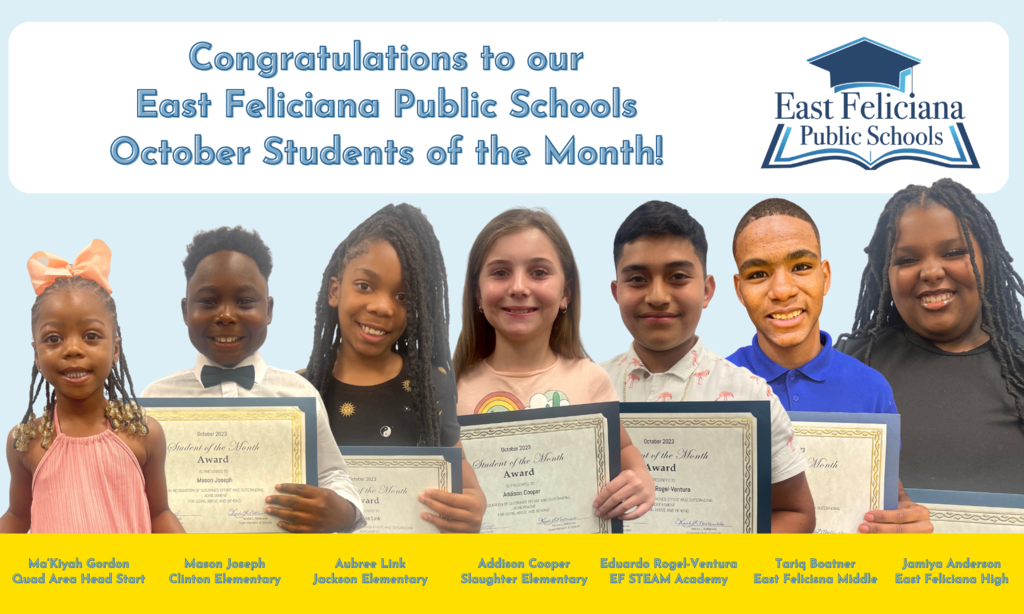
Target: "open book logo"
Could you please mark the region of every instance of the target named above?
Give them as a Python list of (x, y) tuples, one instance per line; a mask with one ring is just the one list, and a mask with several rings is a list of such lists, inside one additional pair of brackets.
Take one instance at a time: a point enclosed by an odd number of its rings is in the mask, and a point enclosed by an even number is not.
[(864, 37), (810, 58), (809, 64), (828, 73), (830, 94), (809, 99), (794, 92), (775, 92), (775, 119), (779, 120), (761, 168), (792, 168), (830, 160), (846, 161), (872, 171), (892, 162), (910, 160), (951, 168), (980, 168), (963, 121), (965, 114), (962, 102), (955, 100), (918, 100), (914, 90), (914, 67), (922, 63), (921, 59)]

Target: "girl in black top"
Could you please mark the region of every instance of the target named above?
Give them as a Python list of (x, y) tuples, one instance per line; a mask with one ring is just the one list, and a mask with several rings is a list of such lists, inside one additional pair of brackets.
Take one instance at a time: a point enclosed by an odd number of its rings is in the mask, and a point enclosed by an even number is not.
[(1019, 295), (1024, 295), (1024, 284), (1014, 268), (991, 213), (967, 188), (949, 179), (939, 180), (929, 188), (912, 185), (894, 195), (884, 209), (870, 243), (852, 334), (842, 336), (836, 347), (880, 371), (890, 382), (902, 420), (901, 478), (906, 487), (1024, 494), (1024, 330)]
[[(456, 413), (456, 395), (448, 341), (449, 309), (446, 272), (439, 244), (430, 224), (417, 208), (402, 204), (388, 205), (365, 220), (336, 248), (325, 270), (317, 301), (314, 345), (305, 375), (323, 397), (336, 442), (344, 446), (368, 445), (445, 446), (461, 445)], [(479, 532), (486, 501), (471, 466), (463, 459), (463, 495), (430, 490), (419, 498), (425, 505), (447, 517), (424, 513), (423, 517), (444, 532)]]

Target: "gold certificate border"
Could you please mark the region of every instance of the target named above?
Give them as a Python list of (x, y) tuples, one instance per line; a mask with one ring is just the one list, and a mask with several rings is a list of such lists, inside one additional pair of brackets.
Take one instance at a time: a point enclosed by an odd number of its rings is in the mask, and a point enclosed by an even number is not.
[[(607, 468), (608, 464), (605, 443), (607, 438), (605, 417), (600, 414), (594, 414), (558, 420), (554, 422), (513, 422), (483, 425), (465, 426), (461, 427), (461, 436), (462, 440), (486, 439), (531, 434), (574, 431), (592, 431), (594, 439), (594, 449), (597, 462), (595, 477), (598, 492), (608, 483)], [(599, 533), (611, 533), (610, 520), (599, 518)]]
[(816, 437), (841, 438), (870, 439), (872, 446), (871, 453), (870, 486), (870, 509), (878, 510), (883, 508), (883, 499), (884, 475), (883, 470), (885, 449), (883, 439), (886, 425), (858, 426), (803, 426), (798, 422), (793, 422), (794, 434), (803, 437)]
[(450, 492), (451, 475), (450, 470), (450, 465), (444, 458), (397, 458), (385, 456), (345, 456), (346, 463), (349, 467), (364, 468), (397, 469), (436, 469), (438, 488), (446, 492)]
[(304, 434), (304, 413), (296, 408), (277, 408), (267, 409), (245, 408), (212, 408), (208, 409), (198, 408), (184, 408), (180, 409), (161, 408), (157, 409), (147, 409), (147, 416), (152, 417), (161, 422), (198, 422), (221, 421), (237, 422), (244, 421), (290, 421), (291, 435), (291, 444), (292, 480), (296, 483), (305, 483)]
[(633, 415), (622, 415), (621, 420), (625, 428), (684, 428), (741, 429), (743, 460), (743, 533), (756, 533), (755, 515), (756, 503), (755, 469), (754, 465), (755, 455), (754, 430), (756, 426), (756, 419), (752, 416), (720, 417), (715, 418), (653, 417), (645, 417)]
[(981, 508), (977, 510), (965, 510), (943, 509), (941, 504), (926, 504), (925, 506), (929, 508), (931, 520), (962, 523), (1018, 527), (1024, 527), (1024, 509), (1011, 513), (1003, 508), (992, 508), (992, 511), (980, 511), (986, 508)]

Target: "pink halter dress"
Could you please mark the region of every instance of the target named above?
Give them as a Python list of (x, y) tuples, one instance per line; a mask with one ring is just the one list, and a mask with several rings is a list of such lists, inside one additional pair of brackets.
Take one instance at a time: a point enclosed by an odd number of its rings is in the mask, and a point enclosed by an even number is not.
[(32, 482), (31, 533), (152, 533), (152, 526), (143, 472), (135, 455), (107, 424), (105, 432), (87, 437), (68, 437), (61, 432), (56, 410), (54, 410), (55, 436), (36, 469)]

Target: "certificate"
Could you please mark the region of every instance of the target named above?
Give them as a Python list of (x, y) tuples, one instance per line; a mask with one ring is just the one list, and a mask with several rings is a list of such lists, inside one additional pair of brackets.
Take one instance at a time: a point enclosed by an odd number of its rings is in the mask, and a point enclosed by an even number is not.
[(317, 484), (316, 455), (316, 407), (314, 398), (177, 399), (169, 398), (147, 398), (142, 401), (148, 416), (158, 419), (164, 431), (167, 447), (165, 466), (169, 507), (189, 533), (246, 533), (283, 531), (277, 525), (278, 520), (266, 513), (265, 497), (275, 493), (274, 486), (281, 483), (300, 483)]
[(935, 533), (973, 534), (992, 533), (1011, 533), (1024, 534), (1024, 495), (914, 489), (905, 489), (912, 500), (925, 506), (929, 509)]
[(809, 464), (806, 476), (816, 509), (815, 533), (857, 533), (867, 511), (883, 509), (896, 509), (898, 501), (899, 419), (898, 414), (860, 414), (820, 412), (789, 412), (794, 427), (795, 445), (802, 450)]
[(640, 451), (655, 482), (656, 496), (654, 507), (639, 519), (624, 523), (624, 533), (745, 533), (770, 532), (770, 404), (766, 401), (728, 402), (624, 403), (620, 405), (623, 423), (633, 443)]
[(489, 503), (480, 532), (495, 533), (604, 533), (621, 532), (621, 521), (601, 519), (595, 513), (592, 503), (602, 488), (619, 473), (619, 442), (618, 402), (554, 408), (460, 416), (462, 445)]
[(350, 477), (359, 492), (367, 523), (361, 533), (438, 533), (437, 527), (419, 517), (423, 511), (434, 512), (418, 501), (418, 495), (428, 488), (457, 493), (462, 493), (462, 449), (458, 447), (418, 447), (384, 446), (350, 447), (344, 446), (339, 448), (346, 461)]

